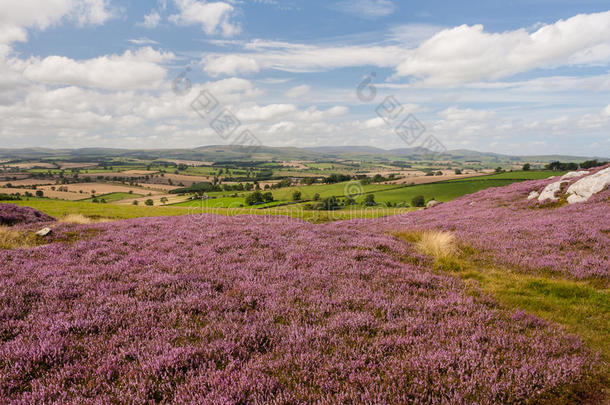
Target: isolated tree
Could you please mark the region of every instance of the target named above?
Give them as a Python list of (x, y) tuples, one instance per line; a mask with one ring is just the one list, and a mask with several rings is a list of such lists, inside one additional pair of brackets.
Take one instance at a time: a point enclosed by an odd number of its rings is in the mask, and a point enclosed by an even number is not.
[(43, 191), (41, 190), (37, 190), (36, 192), (36, 196), (39, 197), (43, 197), (44, 195)]
[(496, 173), (502, 173), (504, 170), (503, 171), (502, 167), (497, 167), (495, 170)]
[(531, 169), (531, 165), (528, 163), (527, 163), (523, 165), (522, 170), (525, 171), (529, 171)]
[(316, 201), (319, 201), (320, 199), (320, 195), (319, 193), (315, 193), (313, 198), (315, 202)]
[(455, 169), (455, 174), (457, 175), (461, 175), (462, 173), (463, 172), (459, 169)]
[(363, 204), (366, 206), (373, 206), (377, 205), (375, 201), (375, 197), (374, 194), (367, 194), (365, 197)]
[(138, 205), (138, 201), (136, 200), (135, 200), (131, 203), (136, 206)]
[(162, 197), (160, 200), (163, 205), (164, 205), (168, 202), (168, 198), (166, 197)]
[(152, 199), (148, 199), (145, 201), (145, 205), (149, 206), (153, 206), (154, 205), (154, 201)]
[(292, 199), (295, 201), (297, 201), (301, 200), (302, 194), (300, 191), (294, 191), (292, 195)]
[(264, 194), (259, 191), (255, 191), (247, 196), (245, 200), (246, 205), (252, 206), (253, 205), (262, 203), (264, 200), (263, 195)]
[(414, 197), (413, 197), (411, 201), (411, 205), (414, 207), (424, 207), (425, 203), (425, 199), (423, 195), (419, 195)]
[(274, 200), (273, 194), (271, 192), (267, 192), (263, 194), (263, 198), (265, 202), (273, 202)]

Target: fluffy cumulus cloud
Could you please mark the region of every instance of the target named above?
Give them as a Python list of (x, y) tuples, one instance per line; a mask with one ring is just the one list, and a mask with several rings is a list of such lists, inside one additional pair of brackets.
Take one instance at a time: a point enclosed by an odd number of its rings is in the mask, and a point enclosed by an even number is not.
[(500, 33), (487, 33), (482, 25), (469, 26), (465, 25), (441, 31), (415, 49), (408, 52), (407, 56), (396, 68), (396, 76), (411, 76), (424, 79), (431, 84), (450, 84), (489, 79), (496, 79), (538, 68), (548, 68), (583, 63), (607, 63), (610, 59), (610, 12), (580, 15), (548, 25), (544, 25), (532, 33), (524, 29)]
[(144, 16), (144, 20), (138, 25), (140, 25), (146, 28), (156, 28), (159, 24), (161, 20), (161, 16), (159, 12), (153, 9), (150, 13)]
[(194, 0), (173, 0), (180, 13), (171, 15), (169, 18), (173, 23), (181, 25), (200, 25), (203, 31), (208, 35), (221, 34), (222, 36), (229, 37), (238, 34), (241, 30), (239, 25), (233, 21), (235, 10), (234, 6), (225, 2), (210, 2)]
[(372, 65), (382, 67), (395, 67), (404, 57), (407, 52), (398, 45), (382, 46), (377, 45), (331, 46), (321, 46), (270, 41), (254, 40), (244, 46), (244, 50), (249, 52), (233, 54), (207, 54), (202, 61), (205, 71), (212, 76), (254, 73), (264, 69), (272, 69), (294, 73), (313, 72), (357, 66), (363, 66)]
[(54, 25), (65, 19), (73, 21), (82, 26), (91, 24), (96, 25), (102, 24), (114, 15), (108, 0), (27, 0), (11, 1), (5, 0), (0, 7), (0, 43), (6, 44), (16, 41), (25, 41), (27, 37), (27, 29), (32, 28), (42, 30)]
[(165, 53), (146, 47), (133, 52), (128, 50), (121, 55), (112, 55), (83, 60), (76, 60), (62, 56), (50, 56), (43, 59), (35, 58), (14, 63), (15, 68), (22, 68), (24, 78), (39, 83), (55, 85), (70, 85), (90, 87), (111, 90), (146, 88), (154, 88), (161, 84), (166, 75), (166, 70), (159, 63), (173, 59), (174, 55), (170, 53)]

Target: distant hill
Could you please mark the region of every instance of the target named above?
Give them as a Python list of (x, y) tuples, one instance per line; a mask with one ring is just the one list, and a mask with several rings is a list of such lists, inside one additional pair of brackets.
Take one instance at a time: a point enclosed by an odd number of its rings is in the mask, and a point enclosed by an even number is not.
[(367, 146), (334, 146), (301, 148), (293, 147), (276, 147), (262, 146), (253, 150), (231, 145), (212, 145), (188, 149), (132, 149), (98, 148), (62, 149), (36, 148), (12, 149), (0, 148), (0, 158), (14, 160), (42, 159), (47, 160), (98, 161), (112, 157), (119, 157), (143, 159), (174, 159), (216, 161), (235, 161), (330, 160), (328, 159), (377, 161), (398, 160), (428, 160), (465, 162), (474, 161), (485, 163), (511, 163), (524, 161), (545, 163), (557, 160), (565, 162), (580, 162), (591, 159), (609, 160), (607, 157), (566, 156), (560, 155), (518, 156), (460, 149), (448, 151), (438, 155), (433, 155), (430, 150), (423, 148), (403, 148), (389, 150)]

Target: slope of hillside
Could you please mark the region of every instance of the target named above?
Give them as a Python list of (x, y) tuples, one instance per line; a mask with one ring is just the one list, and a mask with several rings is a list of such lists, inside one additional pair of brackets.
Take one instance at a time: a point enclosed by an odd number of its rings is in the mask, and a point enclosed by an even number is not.
[[(564, 197), (556, 202), (549, 201), (527, 200), (532, 191), (539, 192), (551, 183), (557, 182), (559, 178), (522, 182), (499, 188), (491, 188), (468, 195), (430, 209), (399, 216), (345, 223), (341, 226), (385, 232), (399, 232), (432, 229), (454, 232), (460, 242), (474, 248), (483, 256), (525, 271), (548, 271), (577, 279), (596, 278), (605, 283), (610, 282), (610, 188), (606, 188), (583, 203), (567, 204)], [(566, 189), (580, 178), (572, 178), (562, 187)], [(597, 168), (592, 174), (605, 168)]]
[(276, 401), (287, 403), (435, 403), (510, 403), (575, 398), (587, 387), (598, 361), (577, 338), (522, 312), (503, 309), (487, 298), (469, 295), (460, 280), (429, 272), (429, 261), (393, 237), (346, 229), (338, 223), (319, 226), (288, 218), (228, 217), (203, 215), (188, 217), (140, 219), (93, 225), (55, 225), (55, 242), (34, 249), (0, 250), (0, 396), (9, 402), (38, 403), (132, 403), (157, 402), (195, 403), (258, 403)]
[(0, 203), (0, 226), (11, 226), (21, 224), (29, 224), (53, 221), (56, 219), (47, 215), (42, 212), (32, 208), (19, 206), (12, 204), (4, 204)]

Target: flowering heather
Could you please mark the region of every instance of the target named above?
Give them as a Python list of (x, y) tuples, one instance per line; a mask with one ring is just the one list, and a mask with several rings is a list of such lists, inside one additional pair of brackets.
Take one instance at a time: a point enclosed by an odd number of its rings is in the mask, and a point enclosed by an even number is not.
[(4, 204), (0, 203), (0, 225), (6, 225), (10, 226), (20, 224), (30, 224), (34, 223), (54, 221), (55, 219), (35, 209), (27, 207), (23, 207), (12, 204)]
[[(73, 243), (51, 243), (35, 249), (0, 250), (0, 397), (3, 403), (133, 403), (161, 402), (210, 404), (239, 403), (512, 403), (546, 400), (580, 384), (596, 364), (579, 340), (525, 313), (504, 311), (488, 299), (469, 296), (460, 281), (425, 271), (425, 260), (393, 237), (347, 229), (339, 224), (319, 226), (288, 218), (226, 217), (204, 215), (193, 217), (151, 218), (92, 225), (58, 225), (56, 235), (79, 233), (84, 236)], [(406, 255), (419, 264), (405, 264)]]
[[(528, 194), (532, 191), (540, 191), (547, 185), (559, 179), (558, 178), (523, 182), (500, 188), (492, 188), (462, 197), (429, 210), (418, 211), (404, 215), (367, 221), (355, 221), (346, 225), (358, 228), (398, 231), (425, 229), (437, 229), (455, 232), (461, 241), (490, 254), (495, 260), (527, 270), (548, 270), (578, 279), (587, 278), (600, 278), (608, 282), (610, 275), (610, 189), (607, 188), (584, 203), (568, 205), (527, 201)], [(570, 179), (570, 184), (580, 179)]]

